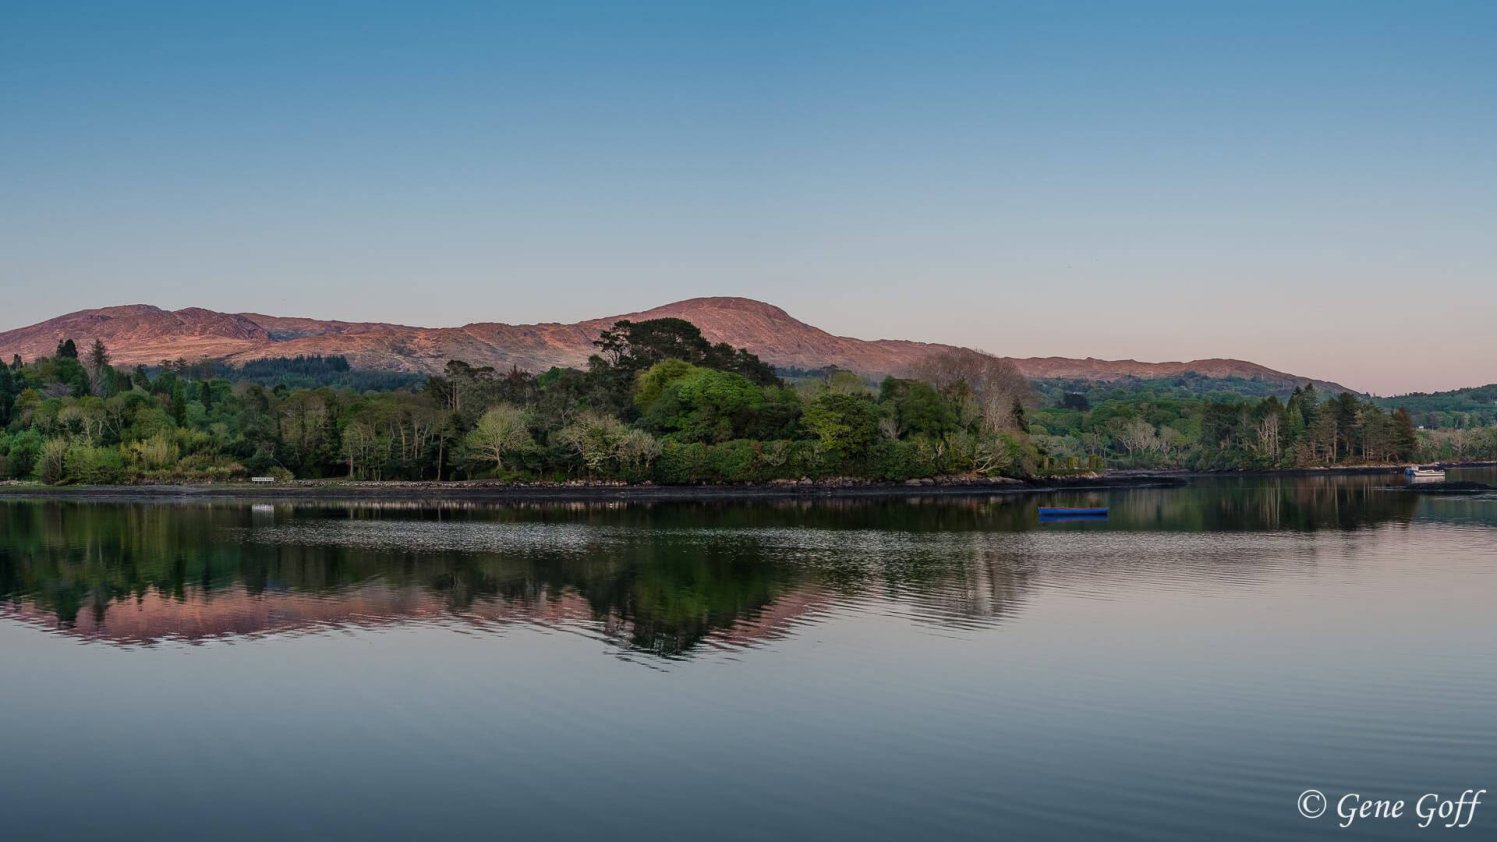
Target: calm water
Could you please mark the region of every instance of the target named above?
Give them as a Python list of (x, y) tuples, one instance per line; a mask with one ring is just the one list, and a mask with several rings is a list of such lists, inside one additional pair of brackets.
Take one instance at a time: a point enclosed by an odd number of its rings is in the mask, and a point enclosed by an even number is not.
[[(1415, 799), (1497, 786), (1497, 574), (1497, 497), (1430, 499), (1381, 490), (1382, 478), (1204, 481), (1184, 489), (973, 500), (614, 506), (450, 507), (0, 501), (0, 838), (11, 839), (939, 839), (1207, 839), (1436, 837), (1461, 831), (1416, 828)], [(1306, 789), (1409, 801), (1405, 817), (1337, 829), (1335, 817), (1301, 818), (1295, 800)], [(1038, 525), (1039, 503), (1111, 505), (1106, 523)], [(1481, 806), (1466, 837), (1493, 837), (1497, 807)]]

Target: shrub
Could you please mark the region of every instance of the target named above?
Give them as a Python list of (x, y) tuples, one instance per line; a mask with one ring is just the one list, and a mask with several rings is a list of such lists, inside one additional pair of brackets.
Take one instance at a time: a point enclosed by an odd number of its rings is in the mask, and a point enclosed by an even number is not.
[(655, 464), (654, 475), (658, 482), (669, 484), (686, 484), (700, 482), (708, 478), (710, 471), (708, 446), (700, 442), (685, 442), (667, 441), (663, 444), (661, 454)]
[(28, 430), (17, 434), (12, 438), (10, 452), (8, 459), (11, 475), (18, 478), (34, 476), (45, 439), (35, 430)]
[(157, 433), (148, 439), (130, 443), (126, 448), (131, 465), (140, 470), (149, 471), (166, 469), (175, 466), (178, 460), (180, 451), (174, 440), (164, 433)]
[(46, 440), (40, 450), (37, 462), (36, 471), (40, 479), (47, 484), (57, 484), (62, 482), (66, 479), (65, 463), (69, 445), (67, 441), (59, 438)]
[(935, 464), (933, 449), (921, 440), (887, 440), (875, 445), (870, 458), (869, 473), (876, 479), (896, 481), (933, 476), (939, 473)]
[(67, 480), (75, 483), (92, 485), (118, 483), (124, 481), (126, 475), (124, 460), (118, 448), (92, 446), (79, 442), (74, 442), (64, 450), (64, 473)]
[(755, 441), (735, 440), (711, 446), (708, 453), (708, 464), (713, 480), (725, 482), (750, 482), (760, 478), (758, 468), (759, 456)]
[(789, 478), (826, 476), (835, 470), (836, 465), (828, 461), (822, 451), (818, 441), (791, 441), (785, 468), (780, 475)]

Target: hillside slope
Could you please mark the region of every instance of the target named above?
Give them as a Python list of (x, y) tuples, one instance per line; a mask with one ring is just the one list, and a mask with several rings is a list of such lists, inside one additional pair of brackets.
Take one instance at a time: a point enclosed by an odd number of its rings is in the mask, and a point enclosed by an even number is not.
[[(426, 328), (393, 324), (333, 321), (254, 314), (228, 314), (197, 308), (169, 311), (143, 304), (78, 311), (34, 325), (0, 333), (0, 356), (19, 354), (26, 360), (52, 354), (59, 339), (72, 338), (84, 349), (98, 338), (106, 344), (117, 364), (154, 364), (168, 359), (241, 361), (302, 355), (343, 355), (357, 368), (437, 373), (450, 358), (503, 369), (514, 366), (533, 371), (584, 364), (599, 333), (618, 319), (681, 318), (695, 323), (710, 340), (747, 348), (775, 366), (813, 368), (834, 365), (870, 376), (907, 373), (919, 359), (952, 346), (901, 340), (866, 340), (837, 336), (796, 319), (778, 307), (746, 298), (716, 297), (690, 299), (647, 310), (570, 324), (554, 323), (519, 325), (484, 321), (454, 328)], [(1239, 377), (1266, 381), (1288, 388), (1310, 380), (1245, 361), (1220, 359), (1157, 363), (1047, 357), (1014, 359), (1028, 377), (1108, 381), (1126, 377), (1159, 378), (1194, 372), (1213, 377)], [(1337, 384), (1312, 380), (1321, 389), (1342, 389)]]

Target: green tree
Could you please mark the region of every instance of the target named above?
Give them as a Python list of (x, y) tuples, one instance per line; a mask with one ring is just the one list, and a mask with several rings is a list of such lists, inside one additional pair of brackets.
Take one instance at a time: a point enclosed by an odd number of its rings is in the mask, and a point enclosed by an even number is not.
[(681, 361), (663, 361), (642, 374), (635, 399), (643, 413), (642, 422), (647, 428), (683, 441), (721, 442), (750, 436), (757, 425), (758, 417), (767, 405), (765, 390), (740, 374), (687, 365), (683, 369)]
[(10, 423), (16, 392), (14, 377), (9, 368), (0, 365), (0, 430)]
[(170, 393), (171, 416), (178, 427), (186, 424), (187, 404), (184, 386), (179, 382), (175, 382)]
[(472, 431), (467, 434), (465, 443), (471, 453), (487, 464), (492, 462), (497, 471), (504, 471), (504, 458), (516, 451), (532, 447), (534, 442), (528, 427), (530, 419), (526, 411), (513, 405), (501, 404), (485, 411)]
[(576, 454), (591, 475), (597, 476), (604, 474), (612, 467), (616, 467), (631, 430), (616, 418), (592, 411), (585, 411), (569, 426), (559, 431), (556, 436), (558, 442)]
[(110, 357), (106, 348), (102, 340), (96, 338), (90, 351), (89, 358), (91, 365), (95, 371), (101, 371), (110, 363)]
[(937, 439), (958, 429), (958, 410), (954, 403), (931, 385), (922, 381), (888, 377), (881, 384), (878, 400), (894, 423), (896, 437), (920, 436)]
[(870, 396), (827, 392), (817, 397), (806, 409), (803, 416), (803, 424), (818, 440), (823, 450), (834, 459), (853, 461), (862, 459), (879, 437), (879, 415), (876, 405)]
[(1361, 401), (1354, 395), (1344, 391), (1328, 405), (1335, 417), (1337, 432), (1337, 445), (1336, 458), (1351, 457), (1359, 451), (1361, 430)]
[(599, 352), (589, 365), (596, 370), (605, 368), (617, 371), (625, 382), (631, 384), (636, 374), (666, 359), (679, 359), (694, 365), (738, 373), (759, 385), (776, 385), (779, 381), (772, 368), (744, 349), (736, 349), (724, 343), (712, 344), (703, 337), (699, 328), (690, 322), (679, 318), (661, 318), (635, 322), (622, 319), (600, 334), (599, 339), (593, 343)]
[(669, 385), (699, 369), (682, 359), (666, 359), (657, 363), (638, 375), (633, 395), (633, 403), (643, 413), (648, 414), (653, 406), (661, 399)]
[(10, 437), (5, 463), (5, 474), (8, 478), (21, 479), (33, 476), (44, 446), (44, 440), (41, 434), (33, 429), (25, 429)]
[(1410, 413), (1405, 409), (1400, 407), (1394, 414), (1394, 421), (1393, 444), (1396, 458), (1401, 461), (1409, 461), (1414, 459), (1419, 445), (1418, 435)]

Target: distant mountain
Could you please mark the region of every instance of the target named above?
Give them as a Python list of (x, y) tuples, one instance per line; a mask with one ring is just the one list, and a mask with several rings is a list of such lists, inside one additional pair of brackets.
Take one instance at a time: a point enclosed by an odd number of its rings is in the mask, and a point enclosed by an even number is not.
[[(52, 354), (59, 339), (73, 338), (82, 349), (102, 339), (117, 364), (152, 364), (180, 358), (192, 361), (220, 359), (234, 365), (257, 359), (306, 355), (340, 355), (360, 369), (435, 373), (452, 359), (504, 369), (514, 366), (537, 372), (556, 366), (583, 366), (599, 333), (619, 319), (683, 318), (697, 325), (708, 339), (748, 349), (775, 366), (811, 369), (834, 365), (869, 376), (907, 373), (920, 359), (953, 346), (900, 340), (865, 340), (836, 336), (794, 318), (778, 307), (746, 298), (717, 297), (690, 299), (639, 312), (569, 324), (551, 323), (524, 325), (482, 322), (455, 328), (421, 328), (393, 324), (332, 321), (253, 314), (226, 314), (195, 307), (171, 312), (145, 304), (80, 311), (0, 334), (0, 356), (19, 354), (27, 360)], [(1166, 378), (1192, 372), (1215, 378), (1245, 378), (1287, 388), (1313, 381), (1318, 389), (1342, 391), (1337, 384), (1300, 377), (1248, 362), (1225, 359), (1156, 363), (1048, 357), (1013, 360), (1028, 377), (1108, 381), (1124, 378)]]

